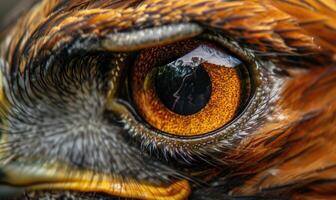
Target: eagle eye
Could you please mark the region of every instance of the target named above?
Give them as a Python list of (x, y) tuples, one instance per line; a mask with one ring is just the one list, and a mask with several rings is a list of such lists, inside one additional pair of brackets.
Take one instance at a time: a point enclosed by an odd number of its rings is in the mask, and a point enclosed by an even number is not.
[(135, 60), (134, 65), (131, 71), (131, 92), (134, 103), (138, 113), (150, 126), (164, 133), (176, 136), (196, 136), (203, 135), (218, 130), (236, 118), (244, 108), (251, 95), (252, 85), (252, 75), (244, 62), (240, 58), (223, 46), (218, 45), (214, 41), (202, 39), (189, 39), (172, 44), (141, 50)]

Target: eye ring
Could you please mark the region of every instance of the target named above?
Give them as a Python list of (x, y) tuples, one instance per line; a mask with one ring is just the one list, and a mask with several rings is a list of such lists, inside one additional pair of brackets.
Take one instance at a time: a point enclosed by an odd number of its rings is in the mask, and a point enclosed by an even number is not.
[[(196, 148), (206, 150), (206, 146), (219, 143), (227, 145), (231, 145), (241, 139), (246, 132), (237, 130), (244, 130), (244, 126), (248, 123), (251, 118), (256, 116), (255, 112), (260, 109), (260, 105), (267, 104), (267, 99), (264, 95), (272, 85), (266, 75), (263, 66), (264, 63), (258, 61), (250, 50), (242, 48), (235, 42), (218, 34), (210, 32), (197, 37), (215, 42), (232, 52), (248, 65), (249, 69), (249, 73), (252, 73), (254, 88), (244, 108), (240, 114), (235, 117), (235, 119), (217, 130), (209, 132), (205, 134), (193, 136), (179, 136), (168, 134), (162, 131), (157, 130), (145, 122), (133, 109), (129, 109), (129, 113), (123, 113), (121, 117), (126, 129), (135, 137), (139, 138), (143, 146), (150, 146), (167, 151), (172, 153), (178, 151), (186, 154)], [(127, 108), (134, 107), (130, 105), (125, 105), (128, 103), (122, 102)], [(262, 114), (262, 111), (257, 115)]]

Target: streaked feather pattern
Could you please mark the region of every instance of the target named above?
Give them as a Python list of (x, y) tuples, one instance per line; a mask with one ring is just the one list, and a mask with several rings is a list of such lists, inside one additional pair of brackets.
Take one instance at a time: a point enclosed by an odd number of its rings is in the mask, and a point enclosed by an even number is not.
[(70, 54), (78, 50), (78, 43), (94, 43), (108, 37), (110, 33), (123, 32), (181, 22), (193, 22), (219, 31), (255, 53), (258, 58), (272, 61), (288, 73), (284, 88), (281, 92), (281, 98), (275, 105), (276, 109), (268, 121), (253, 134), (242, 141), (236, 149), (225, 153), (222, 158), (229, 168), (228, 173), (222, 176), (223, 182), (240, 183), (228, 186), (227, 195), (248, 196), (269, 199), (277, 197), (285, 199), (336, 199), (336, 53), (336, 0), (330, 0), (207, 0), (74, 0), (70, 1), (54, 0), (45, 0), (35, 4), (22, 15), (13, 26), (8, 26), (1, 48), (1, 55), (8, 63), (13, 76), (48, 60), (64, 51)]

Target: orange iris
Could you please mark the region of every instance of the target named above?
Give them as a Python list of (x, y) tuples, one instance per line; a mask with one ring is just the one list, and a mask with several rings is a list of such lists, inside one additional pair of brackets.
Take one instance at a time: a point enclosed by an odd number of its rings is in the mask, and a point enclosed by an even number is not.
[[(209, 42), (196, 39), (192, 39), (169, 45), (142, 50), (136, 60), (131, 74), (132, 80), (132, 95), (139, 114), (153, 127), (161, 131), (172, 135), (181, 136), (195, 136), (200, 135), (214, 131), (222, 127), (234, 119), (238, 112), (241, 104), (243, 95), (242, 86), (243, 83), (240, 69), (243, 65), (240, 60), (232, 56), (227, 52)], [(162, 68), (164, 73), (166, 67), (171, 69), (165, 76), (171, 76), (173, 70), (179, 75), (188, 68), (191, 73), (190, 77), (196, 77), (187, 83), (185, 83), (189, 75), (184, 75), (178, 76), (166, 80), (173, 80), (170, 82), (158, 82), (158, 71)], [(197, 79), (194, 70), (201, 67), (210, 79), (208, 90), (201, 90), (196, 85), (205, 84), (206, 79)], [(160, 97), (161, 92), (174, 100), (174, 106), (167, 106), (167, 99)], [(188, 107), (196, 107), (200, 109), (196, 112), (183, 114), (184, 110), (189, 113)], [(170, 89), (176, 84), (178, 85), (176, 92), (169, 93)], [(210, 95), (208, 99), (198, 93), (206, 92)], [(180, 104), (180, 111), (176, 112), (175, 103)], [(162, 91), (158, 91), (158, 88), (162, 90), (163, 86), (169, 89)], [(204, 102), (204, 106), (199, 106), (198, 102)], [(184, 96), (186, 96), (185, 101), (181, 102)], [(187, 87), (181, 93), (183, 87)], [(176, 66), (176, 63), (183, 64)]]

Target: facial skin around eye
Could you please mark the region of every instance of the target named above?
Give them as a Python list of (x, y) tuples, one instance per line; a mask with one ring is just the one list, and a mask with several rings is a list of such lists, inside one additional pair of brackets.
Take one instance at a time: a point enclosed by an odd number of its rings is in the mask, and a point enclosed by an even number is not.
[[(62, 198), (67, 195), (74, 199), (83, 199), (120, 197), (142, 199), (259, 199), (335, 199), (336, 162), (335, 111), (336, 78), (335, 43), (335, 4), (333, 0), (235, 0), (231, 1), (215, 0), (130, 0), (118, 1), (110, 0), (70, 1), (48, 0), (27, 1), (24, 11), (1, 30), (0, 68), (1, 72), (0, 114), (1, 118), (0, 147), (0, 199), (6, 195), (14, 193), (28, 199)], [(176, 66), (173, 62), (182, 58), (197, 64), (196, 75), (185, 85), (179, 91), (179, 97), (194, 97), (195, 106), (186, 101), (174, 105), (175, 83), (194, 71)], [(188, 93), (188, 89), (197, 82), (203, 82), (192, 93)], [(192, 60), (188, 55), (204, 58)], [(240, 63), (245, 66), (228, 67)], [(230, 106), (225, 109), (218, 104)], [(205, 98), (198, 100), (201, 93)], [(218, 67), (223, 62), (226, 67)], [(162, 49), (173, 47), (168, 51)]]

